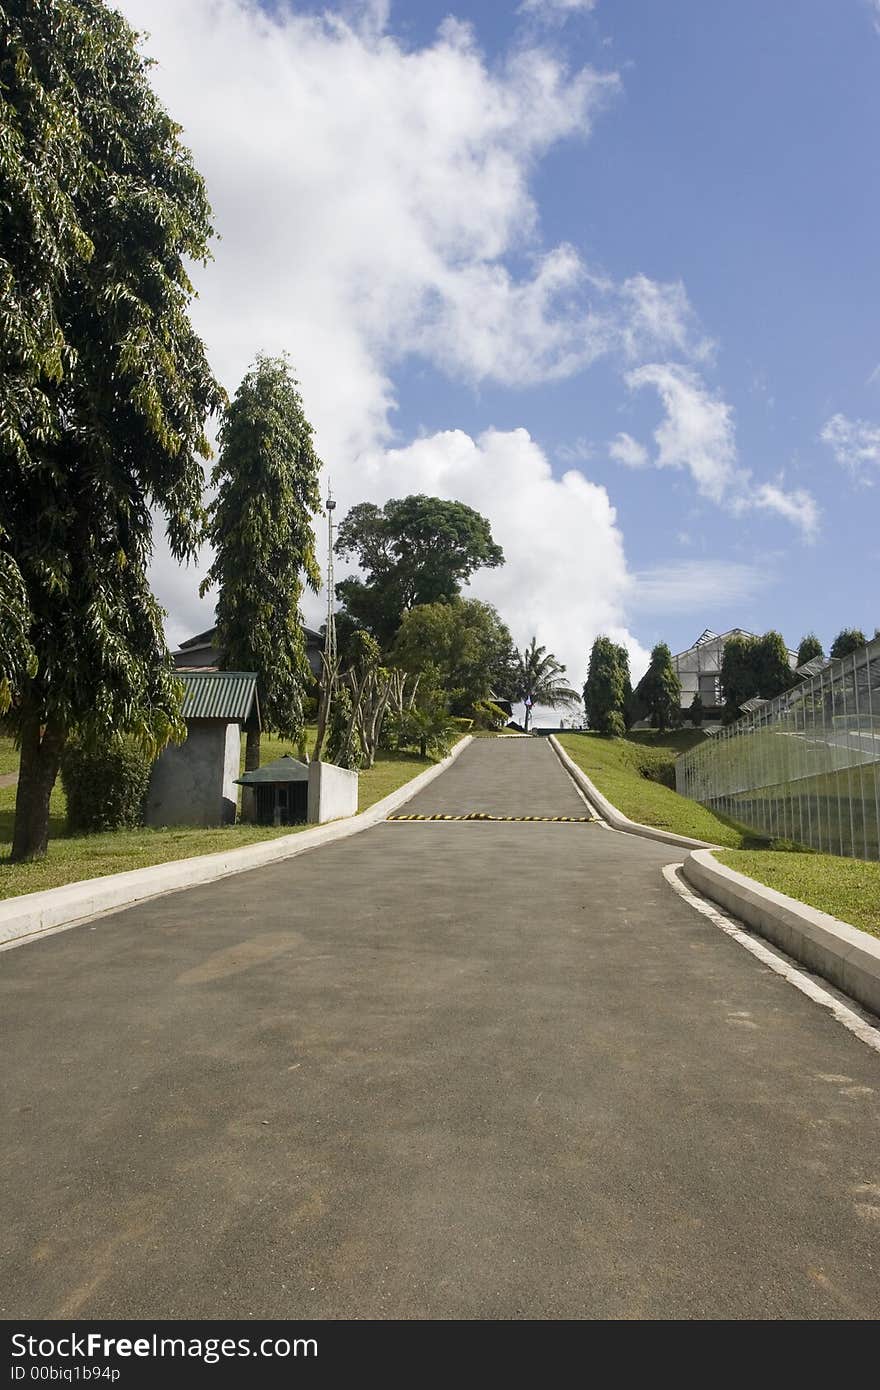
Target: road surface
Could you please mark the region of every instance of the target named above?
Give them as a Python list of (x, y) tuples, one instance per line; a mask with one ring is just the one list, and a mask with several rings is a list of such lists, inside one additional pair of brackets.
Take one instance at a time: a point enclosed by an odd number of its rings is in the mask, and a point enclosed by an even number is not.
[[(880, 1316), (880, 1058), (675, 895), (660, 876), (670, 848), (587, 824), (391, 822), (292, 860), (153, 901), (0, 955), (3, 1079), (0, 1317), (635, 1318), (864, 1318)], [(544, 741), (480, 740), (410, 805), (419, 812), (583, 815), (585, 805)]]

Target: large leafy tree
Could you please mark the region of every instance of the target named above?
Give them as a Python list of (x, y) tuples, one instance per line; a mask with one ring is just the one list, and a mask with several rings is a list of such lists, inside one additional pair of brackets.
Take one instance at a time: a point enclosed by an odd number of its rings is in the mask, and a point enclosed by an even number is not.
[(798, 681), (791, 667), (789, 653), (783, 637), (779, 632), (771, 630), (756, 639), (754, 647), (754, 662), (757, 694), (765, 699), (772, 699), (790, 688)]
[(758, 694), (757, 676), (754, 657), (755, 638), (746, 634), (738, 634), (725, 641), (721, 666), (720, 679), (725, 701), (724, 722), (730, 722), (736, 718), (743, 703)]
[(674, 666), (670, 649), (666, 643), (658, 643), (652, 650), (648, 670), (640, 681), (636, 692), (640, 702), (645, 708), (653, 726), (661, 732), (674, 728), (681, 722), (681, 683)]
[(425, 675), (430, 669), (448, 697), (452, 713), (458, 715), (471, 714), (475, 704), (490, 697), (509, 698), (515, 683), (516, 655), (511, 636), (494, 607), (482, 601), (458, 598), (448, 602), (415, 606), (404, 614), (391, 657), (394, 664), (409, 672)]
[(538, 646), (534, 636), (529, 646), (517, 654), (515, 684), (515, 699), (525, 704), (525, 730), (529, 731), (534, 707), (540, 705), (556, 708), (574, 708), (581, 703), (580, 697), (565, 678), (566, 667), (543, 646)]
[(817, 657), (823, 657), (824, 653), (821, 641), (814, 633), (809, 633), (802, 638), (797, 652), (797, 665), (801, 666)]
[(724, 722), (729, 722), (738, 716), (741, 706), (750, 698), (772, 699), (791, 687), (797, 680), (791, 667), (788, 650), (781, 634), (772, 630), (759, 637), (741, 634), (731, 638), (725, 644), (720, 676), (725, 699)]
[(625, 712), (629, 691), (629, 667), (627, 652), (606, 636), (600, 634), (594, 642), (590, 654), (587, 680), (584, 687), (583, 698), (589, 727), (598, 732), (620, 736), (625, 732)]
[(155, 749), (183, 730), (179, 720), (180, 687), (170, 666), (159, 609), (146, 582), (154, 508), (164, 515), (171, 552), (180, 559), (194, 555), (201, 528), (205, 418), (225, 400), (187, 316), (193, 292), (185, 262), (206, 260), (212, 231), (205, 189), (175, 125), (152, 91), (134, 33), (121, 16), (95, 0), (0, 0), (0, 457), (4, 479), (0, 497), (0, 586), (16, 621), (0, 635), (0, 674), (21, 750), (12, 857), (31, 858), (46, 852), (49, 798), (69, 729), (94, 742), (126, 729)]
[[(305, 582), (316, 592), (320, 582), (311, 518), (320, 509), (319, 478), (321, 464), (313, 445), (313, 430), (305, 415), (296, 380), (286, 359), (259, 355), (223, 416), (219, 434), (219, 454), (211, 479), (217, 490), (210, 508), (208, 531), (216, 556), (201, 589), (219, 585), (217, 610), (218, 638), (226, 669), (256, 671), (262, 717), (270, 727), (295, 741), (303, 731), (303, 691), (311, 679), (299, 606)], [(260, 767), (260, 731), (252, 726), (247, 735), (246, 770)]]
[(831, 658), (838, 659), (852, 654), (866, 645), (867, 639), (863, 631), (856, 629), (843, 629), (835, 638), (830, 650)]
[(464, 503), (416, 494), (402, 499), (391, 499), (381, 508), (368, 502), (353, 507), (340, 525), (335, 550), (342, 558), (356, 558), (365, 578), (349, 577), (335, 587), (350, 622), (369, 631), (385, 650), (392, 645), (404, 613), (415, 606), (453, 600), (460, 592), (461, 586), (479, 568), (500, 566), (505, 560), (501, 549), (492, 538), (489, 521)]

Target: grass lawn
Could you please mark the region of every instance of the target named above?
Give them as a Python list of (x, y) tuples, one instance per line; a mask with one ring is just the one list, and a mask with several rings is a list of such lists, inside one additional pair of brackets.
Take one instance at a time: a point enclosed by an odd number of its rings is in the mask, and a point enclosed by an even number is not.
[[(88, 836), (67, 836), (65, 829), (65, 797), (59, 778), (50, 803), (50, 840), (46, 858), (33, 864), (10, 864), (8, 857), (11, 845), (16, 787), (0, 788), (0, 898), (7, 898), (82, 880), (223, 850), (238, 848), (283, 834), (289, 834), (308, 827), (266, 827), (243, 825), (207, 829), (179, 827), (110, 832)], [(359, 774), (359, 810), (365, 810), (431, 765), (431, 760), (413, 755), (381, 752), (374, 767)], [(264, 735), (261, 747), (261, 762), (267, 763), (287, 752), (297, 753), (286, 741)], [(7, 771), (17, 771), (17, 757), (11, 739), (0, 738), (0, 767)], [(12, 764), (7, 769), (4, 758)]]
[(557, 736), (569, 755), (624, 814), (639, 822), (706, 840), (725, 847), (718, 855), (720, 861), (770, 887), (880, 937), (880, 864), (791, 849), (789, 844), (778, 850), (755, 834), (724, 819), (651, 778), (668, 775), (676, 757), (704, 737), (696, 731), (681, 731), (670, 734), (636, 734), (620, 740), (597, 735), (566, 733)]
[(724, 851), (718, 855), (719, 860), (730, 867), (776, 890), (834, 916), (880, 938), (880, 863), (862, 861), (825, 854), (769, 850)]
[(11, 737), (0, 735), (0, 775), (17, 773), (19, 764), (19, 754)]
[(665, 734), (636, 732), (623, 739), (588, 733), (564, 733), (557, 735), (560, 743), (573, 760), (620, 811), (634, 821), (680, 834), (735, 848), (766, 844), (763, 839), (715, 814), (698, 803), (677, 794), (666, 782), (674, 781), (673, 767), (676, 757), (706, 738), (699, 730), (681, 730)]

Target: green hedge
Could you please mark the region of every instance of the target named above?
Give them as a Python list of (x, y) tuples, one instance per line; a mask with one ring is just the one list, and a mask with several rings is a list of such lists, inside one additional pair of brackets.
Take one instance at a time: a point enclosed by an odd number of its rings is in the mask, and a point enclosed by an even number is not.
[(75, 739), (69, 740), (62, 758), (61, 775), (67, 803), (67, 826), (70, 833), (93, 833), (111, 830), (133, 828), (143, 823), (145, 800), (149, 785), (152, 762), (132, 738), (116, 737), (97, 750), (85, 746)]

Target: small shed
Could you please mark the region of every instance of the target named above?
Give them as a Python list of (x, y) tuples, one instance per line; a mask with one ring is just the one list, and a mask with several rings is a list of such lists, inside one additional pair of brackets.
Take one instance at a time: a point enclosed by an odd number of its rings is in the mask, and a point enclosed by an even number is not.
[(238, 785), (253, 787), (255, 795), (255, 822), (264, 825), (287, 825), (305, 823), (308, 819), (309, 766), (287, 754), (257, 769), (246, 772), (237, 779)]
[(145, 823), (150, 826), (182, 825), (204, 827), (235, 823), (237, 807), (236, 781), (240, 766), (241, 730), (260, 725), (256, 672), (202, 670), (177, 672), (185, 690), (182, 715), (187, 727), (187, 739), (180, 745), (168, 745), (154, 765), (146, 805)]
[(240, 785), (254, 788), (257, 823), (269, 825), (319, 824), (356, 814), (358, 810), (358, 773), (329, 763), (314, 760), (307, 765), (287, 754), (256, 770), (245, 772), (238, 780)]

